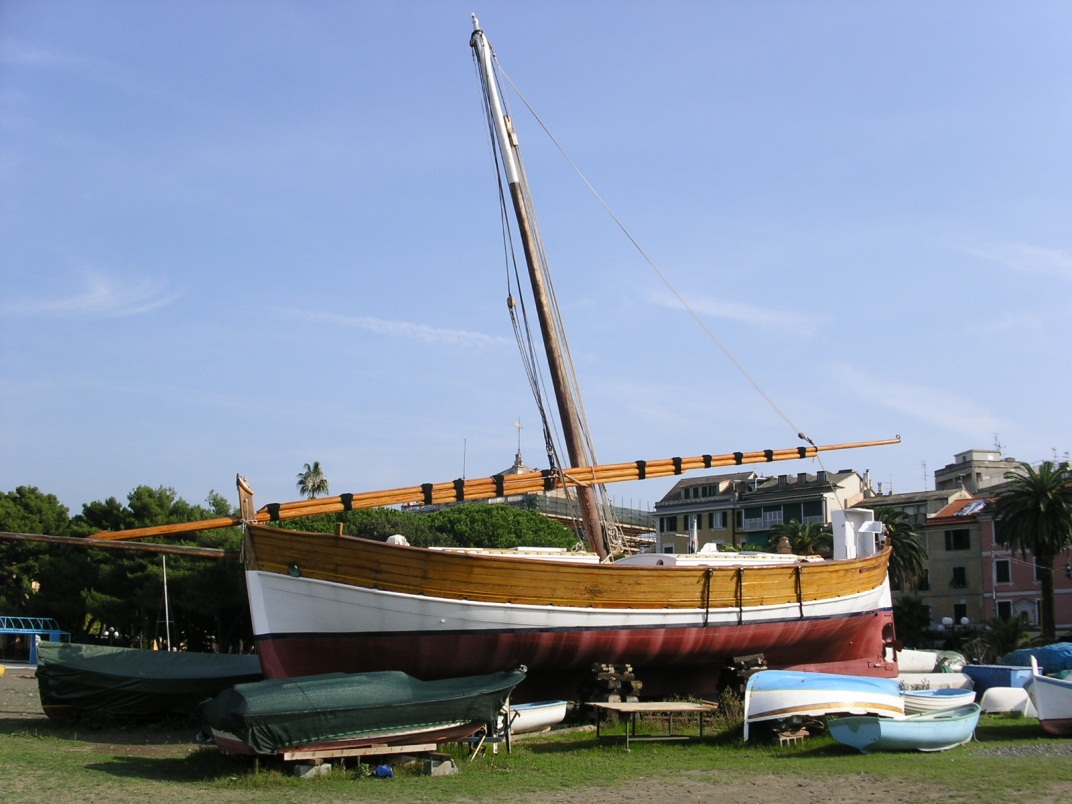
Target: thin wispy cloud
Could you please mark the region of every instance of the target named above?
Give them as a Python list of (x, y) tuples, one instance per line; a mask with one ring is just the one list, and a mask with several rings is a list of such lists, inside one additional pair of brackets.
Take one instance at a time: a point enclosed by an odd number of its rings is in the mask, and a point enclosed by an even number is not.
[(8, 38), (0, 39), (0, 65), (8, 69), (22, 69), (70, 77), (80, 81), (90, 81), (116, 89), (131, 96), (161, 99), (161, 90), (142, 74), (130, 69), (119, 62), (93, 56), (88, 56), (72, 51), (62, 52), (36, 46)]
[[(755, 305), (724, 298), (702, 297), (686, 297), (685, 301), (693, 312), (701, 316), (777, 331), (791, 331), (796, 334), (808, 336), (814, 334), (817, 328), (817, 316), (810, 314), (806, 316), (793, 312)], [(659, 292), (651, 294), (650, 299), (654, 304), (669, 309), (685, 310), (682, 301), (669, 292)]]
[(974, 438), (1003, 429), (1003, 421), (968, 398), (944, 389), (909, 383), (898, 382), (882, 376), (865, 374), (847, 366), (834, 366), (830, 372), (830, 376), (839, 378), (845, 387), (871, 405), (887, 408), (912, 417), (920, 421)]
[(1011, 269), (1024, 273), (1048, 276), (1067, 281), (1072, 281), (1072, 255), (1060, 250), (1019, 243), (1009, 243), (963, 249), (966, 253)]
[(281, 311), (290, 318), (327, 325), (357, 329), (384, 337), (417, 341), (431, 345), (463, 346), (468, 347), (496, 347), (512, 344), (508, 339), (465, 330), (438, 328), (410, 322), (390, 320), (366, 316), (348, 316), (331, 313), (291, 309)]
[(76, 59), (56, 52), (30, 46), (4, 37), (0, 42), (0, 63), (10, 67), (17, 66), (52, 69), (76, 67), (80, 62)]
[(116, 278), (93, 272), (84, 272), (79, 275), (76, 288), (68, 294), (49, 298), (9, 298), (0, 303), (0, 308), (5, 314), (36, 317), (97, 318), (115, 318), (139, 315), (154, 311), (173, 302), (181, 296), (180, 292), (171, 291), (165, 283), (147, 278), (133, 280)]

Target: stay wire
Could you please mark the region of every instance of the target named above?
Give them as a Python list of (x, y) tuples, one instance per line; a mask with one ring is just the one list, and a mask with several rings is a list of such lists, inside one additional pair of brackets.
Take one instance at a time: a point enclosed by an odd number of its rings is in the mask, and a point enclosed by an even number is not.
[(653, 271), (714, 344), (718, 347), (730, 362), (779, 417), (796, 433), (798, 438), (814, 446), (814, 441), (803, 433), (740, 362), (683, 296), (640, 244), (621, 220), (613, 211), (552, 133), (506, 72), (499, 66), (500, 71), (537, 122), (577, 175), (594, 196), (602, 207)]

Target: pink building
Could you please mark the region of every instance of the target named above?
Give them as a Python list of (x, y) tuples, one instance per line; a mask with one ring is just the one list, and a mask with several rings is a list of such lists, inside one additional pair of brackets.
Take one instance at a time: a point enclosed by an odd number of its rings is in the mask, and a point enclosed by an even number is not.
[[(973, 624), (995, 617), (1023, 617), (1028, 625), (1038, 627), (1040, 616), (1041, 587), (1032, 555), (1024, 556), (997, 543), (995, 536), (993, 499), (968, 499), (954, 501), (929, 519), (920, 530), (925, 537), (928, 551), (928, 575), (925, 587), (917, 593), (931, 609), (932, 624), (940, 623), (944, 617), (951, 617), (957, 624), (966, 616)], [(1056, 628), (1058, 632), (1072, 630), (1072, 561), (1072, 553), (1066, 553), (1055, 561), (1054, 572)]]

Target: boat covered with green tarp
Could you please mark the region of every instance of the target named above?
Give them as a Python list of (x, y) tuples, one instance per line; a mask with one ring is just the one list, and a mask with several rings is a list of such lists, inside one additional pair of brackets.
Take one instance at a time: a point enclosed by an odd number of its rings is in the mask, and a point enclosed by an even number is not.
[(211, 734), (218, 748), (225, 753), (271, 755), (297, 750), (351, 749), (377, 745), (390, 746), (445, 742), (471, 736), (485, 726), (493, 726), (512, 691), (525, 677), (525, 668), (493, 674), (424, 681), (396, 671), (350, 674), (338, 673), (240, 684), (201, 704), (202, 726)]
[(51, 718), (61, 720), (88, 714), (125, 718), (153, 719), (171, 715), (196, 714), (201, 702), (236, 684), (253, 682), (263, 678), (259, 658), (253, 655), (155, 651), (107, 646), (50, 642), (44, 641), (38, 645), (38, 665), (36, 673), (43, 711)]

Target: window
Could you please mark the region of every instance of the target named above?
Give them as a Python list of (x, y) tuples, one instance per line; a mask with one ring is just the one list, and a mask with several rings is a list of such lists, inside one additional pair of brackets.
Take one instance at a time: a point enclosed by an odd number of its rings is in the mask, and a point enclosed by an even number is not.
[(967, 582), (966, 567), (954, 567), (952, 573), (952, 578), (950, 584), (951, 587), (956, 588), (967, 588)]
[(674, 545), (665, 545), (663, 548), (663, 553), (668, 554), (674, 554)]
[(727, 511), (708, 513), (708, 530), (726, 529), (727, 525)]
[(924, 570), (923, 574), (920, 579), (917, 591), (928, 591), (930, 587), (929, 584), (929, 570)]
[(675, 516), (660, 517), (660, 532), (665, 533), (669, 533), (676, 532), (677, 528), (677, 517)]
[(1001, 584), (1011, 583), (1011, 564), (1009, 560), (996, 560), (994, 565), (995, 571), (995, 582)]
[(957, 529), (955, 530), (949, 530), (945, 531), (945, 551), (970, 550), (970, 535), (968, 529)]
[(953, 618), (955, 623), (960, 624), (967, 616), (967, 605), (962, 603), (954, 604), (954, 613)]
[(1003, 620), (1012, 620), (1012, 605), (1010, 601), (997, 601), (997, 616)]

